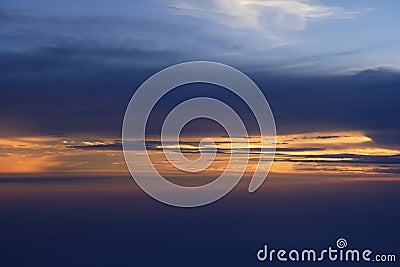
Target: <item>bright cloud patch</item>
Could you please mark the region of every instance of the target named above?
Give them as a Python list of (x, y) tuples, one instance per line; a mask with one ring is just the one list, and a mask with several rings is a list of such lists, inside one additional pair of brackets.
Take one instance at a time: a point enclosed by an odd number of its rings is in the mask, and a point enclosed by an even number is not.
[(179, 0), (173, 6), (179, 14), (192, 16), (207, 19), (234, 28), (240, 28), (251, 29), (265, 32), (273, 36), (275, 31), (280, 30), (300, 30), (305, 28), (307, 21), (314, 19), (349, 19), (354, 18), (361, 12), (357, 11), (352, 11), (336, 6), (327, 6), (312, 0), (290, 0), (286, 1), (272, 0), (238, 0), (234, 1), (226, 0), (195, 0), (183, 1)]

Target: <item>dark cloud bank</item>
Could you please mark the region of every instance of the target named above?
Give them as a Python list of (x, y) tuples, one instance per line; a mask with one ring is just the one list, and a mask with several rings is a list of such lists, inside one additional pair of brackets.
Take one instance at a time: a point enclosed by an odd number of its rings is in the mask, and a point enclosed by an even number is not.
[[(124, 66), (105, 62), (102, 58), (131, 57), (133, 62), (145, 52), (139, 51), (116, 51), (107, 53), (100, 49), (92, 51), (91, 55), (86, 55), (76, 47), (72, 49), (62, 48), (45, 48), (22, 55), (17, 53), (0, 53), (0, 67), (3, 71), (0, 80), (0, 116), (8, 127), (2, 131), (7, 135), (7, 128), (25, 133), (48, 134), (63, 134), (95, 133), (99, 135), (119, 135), (124, 111), (135, 89), (149, 76), (159, 70), (162, 66), (142, 68), (134, 64)], [(361, 130), (365, 131), (375, 140), (384, 144), (399, 144), (400, 124), (399, 118), (400, 74), (384, 69), (375, 69), (346, 76), (322, 77), (317, 75), (299, 76), (281, 74), (255, 73), (247, 73), (263, 90), (275, 115), (278, 132), (282, 134), (318, 131)], [(197, 90), (191, 90), (190, 94), (184, 97), (182, 93), (170, 95), (170, 103), (194, 95), (210, 95), (224, 100), (228, 96), (230, 104), (240, 106), (239, 100), (214, 90), (208, 89), (202, 90), (200, 85)], [(244, 114), (249, 112), (243, 107)], [(156, 53), (148, 53), (157, 57)]]
[[(7, 48), (0, 51), (0, 119), (2, 123), (1, 135), (56, 135), (87, 134), (118, 137), (120, 133), (124, 111), (135, 89), (146, 79), (156, 72), (169, 65), (184, 61), (211, 58), (199, 58), (202, 54), (195, 51), (177, 49), (173, 50), (165, 49), (152, 43), (145, 45), (139, 42), (134, 42), (129, 46), (120, 44), (116, 41), (100, 42), (98, 36), (90, 43), (90, 38), (84, 39), (66, 37), (56, 30), (64, 29), (68, 34), (77, 29), (76, 25), (82, 25), (81, 35), (93, 25), (98, 29), (110, 27), (110, 18), (73, 19), (67, 20), (50, 18), (44, 15), (23, 14), (0, 10), (1, 32), (3, 36), (0, 45)], [(362, 130), (380, 144), (391, 146), (400, 144), (399, 100), (400, 96), (400, 73), (386, 68), (371, 69), (345, 75), (292, 74), (248, 71), (239, 64), (234, 66), (245, 72), (261, 87), (269, 102), (274, 113), (279, 134), (321, 131)], [(221, 89), (217, 89), (210, 86), (198, 85), (186, 90), (182, 88), (170, 94), (168, 100), (160, 101), (159, 112), (153, 114), (155, 123), (150, 126), (149, 133), (157, 132), (165, 115), (159, 115), (168, 111), (174, 104), (193, 96), (212, 96), (225, 101), (239, 110), (250, 125), (255, 123), (250, 111), (240, 100)], [(31, 31), (23, 31), (21, 27), (27, 21), (33, 26)], [(34, 40), (39, 40), (30, 47), (21, 48), (23, 43), (29, 43)], [(194, 132), (208, 131), (209, 127), (198, 126)], [(154, 22), (145, 27), (156, 27), (162, 26)], [(120, 19), (113, 23), (125, 24)], [(50, 27), (51, 21), (58, 26)], [(132, 41), (140, 39), (138, 34)], [(48, 39), (52, 42), (39, 42)], [(144, 32), (153, 32), (146, 28)]]

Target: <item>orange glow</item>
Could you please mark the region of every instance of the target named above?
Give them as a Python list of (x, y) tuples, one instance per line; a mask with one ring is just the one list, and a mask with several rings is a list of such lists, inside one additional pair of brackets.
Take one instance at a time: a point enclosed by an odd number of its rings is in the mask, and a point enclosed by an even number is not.
[[(0, 138), (0, 165), (1, 173), (67, 172), (71, 173), (94, 172), (106, 172), (123, 173), (127, 172), (122, 152), (118, 147), (108, 146), (115, 143), (115, 139), (90, 138), (40, 137)], [(399, 150), (381, 147), (363, 132), (336, 132), (332, 133), (322, 132), (277, 136), (277, 149), (275, 159), (271, 171), (275, 173), (310, 174), (315, 173), (324, 174), (359, 174), (371, 176), (377, 175), (376, 169), (382, 167), (372, 162), (363, 162), (355, 164), (354, 158), (345, 156), (351, 154), (355, 154), (360, 157), (367, 156), (392, 156), (400, 154)], [(252, 149), (247, 171), (251, 172), (255, 170), (259, 157), (264, 158), (259, 149), (262, 145), (260, 137), (255, 136), (248, 139), (240, 138), (233, 138), (231, 144), (228, 137), (221, 137), (213, 138), (216, 148), (224, 153), (218, 153), (216, 159), (202, 175), (218, 176), (224, 169), (232, 153), (241, 153), (243, 149)], [(198, 146), (199, 138), (182, 138), (182, 143), (177, 146), (167, 144), (163, 146), (157, 145), (148, 152), (158, 170), (162, 173), (170, 175), (186, 175), (169, 164), (163, 153), (163, 149), (170, 149), (174, 152), (181, 148), (189, 159), (196, 159), (202, 149), (212, 147), (213, 143), (203, 143), (203, 147)], [(384, 168), (389, 169), (396, 166), (385, 164)], [(390, 175), (390, 172), (383, 172), (378, 175)], [(248, 156), (243, 154), (243, 160)]]

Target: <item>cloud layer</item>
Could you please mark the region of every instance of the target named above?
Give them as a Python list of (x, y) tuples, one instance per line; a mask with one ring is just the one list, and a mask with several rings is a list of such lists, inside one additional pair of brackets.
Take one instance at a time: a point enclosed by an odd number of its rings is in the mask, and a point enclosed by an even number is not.
[(342, 7), (324, 5), (315, 0), (311, 1), (291, 0), (287, 1), (273, 0), (240, 0), (236, 1), (222, 0), (191, 0), (189, 1), (177, 1), (172, 5), (176, 10), (177, 13), (207, 19), (234, 28), (240, 28), (251, 29), (261, 31), (272, 35), (275, 31), (286, 30), (300, 30), (305, 28), (308, 20), (315, 19), (347, 19), (354, 18), (361, 12), (347, 10)]

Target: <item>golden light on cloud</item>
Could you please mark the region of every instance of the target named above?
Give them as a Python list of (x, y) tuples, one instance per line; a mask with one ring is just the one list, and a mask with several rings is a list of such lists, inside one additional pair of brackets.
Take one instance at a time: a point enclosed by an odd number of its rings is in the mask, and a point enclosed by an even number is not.
[(72, 144), (80, 144), (85, 146), (90, 145), (107, 144), (102, 142), (94, 141), (64, 140), (66, 138), (52, 137), (20, 137), (18, 138), (0, 138), (0, 167), (1, 173), (31, 173), (54, 172), (109, 172), (122, 171), (126, 170), (119, 166), (117, 168), (112, 163), (116, 161), (122, 162), (122, 156), (119, 152), (111, 155), (106, 151), (94, 151), (82, 150), (70, 148)]
[[(312, 173), (341, 175), (342, 174), (360, 174), (370, 176), (377, 175), (394, 175), (399, 173), (399, 150), (381, 147), (362, 132), (348, 131), (335, 133), (323, 132), (277, 136), (277, 149), (275, 159), (271, 171), (275, 173), (302, 174)], [(126, 173), (126, 168), (122, 153), (120, 142), (112, 139), (93, 138), (39, 137), (23, 137), (7, 139), (0, 137), (0, 165), (1, 173), (34, 173), (38, 172), (95, 173)], [(210, 176), (217, 176), (224, 171), (232, 153), (242, 153), (243, 149), (250, 148), (250, 160), (246, 172), (252, 172), (256, 167), (258, 157), (264, 157), (260, 152), (260, 137), (255, 136), (245, 140), (241, 138), (234, 138), (230, 144), (228, 137), (218, 137), (213, 139), (217, 150), (217, 155), (214, 162), (204, 171), (193, 175)], [(211, 143), (204, 143), (199, 147), (199, 138), (187, 137), (182, 139), (178, 147), (167, 143), (163, 146), (158, 142), (153, 142), (149, 147), (148, 152), (155, 166), (159, 172), (171, 176), (189, 176), (170, 165), (162, 150), (182, 151), (187, 158), (194, 159), (198, 158), (201, 151), (206, 152), (211, 147)]]

